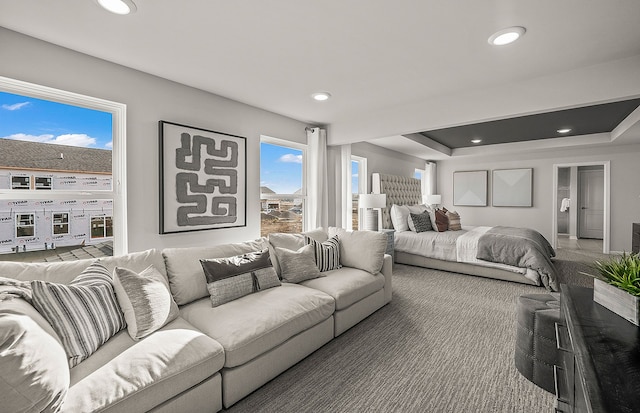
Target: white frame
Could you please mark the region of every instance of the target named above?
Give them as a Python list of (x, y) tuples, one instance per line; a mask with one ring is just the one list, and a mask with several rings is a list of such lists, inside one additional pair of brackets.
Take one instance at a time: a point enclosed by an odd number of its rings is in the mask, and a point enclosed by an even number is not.
[[(533, 207), (533, 168), (510, 168), (508, 169), (500, 169), (492, 170), (492, 206), (497, 207)], [(509, 178), (510, 174), (519, 175), (523, 170), (525, 179), (522, 187), (507, 186), (502, 178)], [(497, 176), (502, 179), (496, 180)]]
[[(14, 213), (14, 230), (15, 238), (26, 238), (35, 236), (36, 231), (36, 227), (35, 212), (16, 212), (18, 213)], [(18, 217), (20, 215), (31, 215), (32, 224), (30, 225), (20, 225), (20, 227), (27, 227), (29, 226), (33, 228), (33, 233), (32, 235), (20, 236), (18, 234), (18, 222), (19, 224)]]
[[(488, 204), (488, 187), (487, 182), (488, 170), (475, 170), (471, 171), (453, 171), (453, 206), (477, 206), (486, 207)], [(465, 204), (461, 196), (470, 191), (480, 199), (476, 202), (466, 202)], [(475, 186), (479, 184), (479, 189)]]
[[(53, 211), (52, 210), (51, 215), (52, 235), (68, 235), (71, 233), (70, 229), (70, 213), (68, 212), (57, 212)], [(67, 229), (67, 232), (62, 234), (56, 234), (55, 231), (55, 227), (58, 225), (66, 225)], [(57, 215), (67, 215), (67, 222), (65, 223), (57, 223), (56, 224), (54, 216)]]
[[(124, 104), (22, 81), (0, 76), (0, 91), (63, 103), (111, 113), (112, 119), (113, 146), (112, 151), (112, 191), (67, 191), (63, 190), (49, 191), (22, 191), (19, 196), (23, 199), (75, 199), (79, 200), (96, 199), (113, 199), (114, 203), (113, 207), (114, 233), (113, 241), (114, 255), (125, 255), (128, 251), (127, 214), (126, 211), (127, 199), (126, 184), (127, 180), (126, 165), (126, 105)], [(0, 200), (6, 200), (15, 199), (17, 193), (10, 190), (0, 190)]]
[(283, 194), (279, 193), (271, 194), (259, 194), (259, 202), (263, 199), (278, 199), (283, 198), (302, 199), (302, 230), (306, 231), (306, 217), (308, 212), (307, 207), (307, 171), (308, 165), (307, 161), (308, 145), (263, 135), (260, 138), (260, 143), (264, 143), (298, 150), (302, 152), (302, 178), (300, 194)]
[(603, 239), (603, 254), (610, 254), (610, 215), (611, 211), (610, 204), (610, 161), (594, 161), (592, 162), (568, 163), (558, 164), (554, 164), (553, 168), (552, 197), (552, 240), (551, 244), (555, 250), (558, 246), (557, 216), (558, 212), (556, 207), (558, 199), (557, 193), (558, 181), (558, 169), (561, 168), (587, 166), (602, 165), (604, 169), (604, 188)]
[[(354, 162), (358, 162), (358, 184), (357, 193), (360, 194), (367, 193), (368, 183), (368, 175), (367, 158), (355, 155), (351, 155), (351, 161), (350, 165)], [(358, 212), (358, 230), (363, 228), (362, 222), (363, 220), (364, 214), (361, 208), (357, 208)], [(348, 200), (347, 205), (352, 205), (353, 201), (353, 187), (348, 195)], [(351, 223), (351, 227), (345, 228), (348, 230), (355, 229), (352, 226), (352, 219), (348, 221)], [(352, 212), (350, 208), (347, 214), (350, 218), (352, 213)], [(350, 178), (350, 183), (352, 180)]]

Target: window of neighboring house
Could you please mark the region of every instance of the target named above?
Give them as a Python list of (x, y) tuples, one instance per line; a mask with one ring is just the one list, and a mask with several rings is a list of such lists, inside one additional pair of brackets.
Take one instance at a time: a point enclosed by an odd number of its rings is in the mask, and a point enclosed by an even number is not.
[[(38, 251), (33, 259), (43, 261), (42, 250), (54, 256), (59, 254), (58, 248), (77, 248), (92, 241), (113, 243), (114, 256), (127, 253), (126, 208), (126, 175), (125, 170), (126, 105), (6, 78), (0, 76), (0, 136), (1, 152), (10, 149), (15, 156), (0, 165), (0, 216), (6, 213), (13, 217), (13, 225), (0, 225), (0, 239), (19, 238), (14, 245), (19, 246), (20, 260), (28, 261), (28, 253)], [(0, 261), (13, 260), (15, 248), (7, 242), (0, 245)], [(38, 155), (30, 157), (21, 156), (21, 149)], [(15, 225), (15, 234), (7, 230)], [(99, 222), (89, 218), (99, 216)], [(59, 130), (73, 133), (54, 133)], [(18, 193), (12, 189), (24, 189)]]
[(63, 235), (70, 234), (69, 225), (69, 213), (52, 213), (53, 235)]
[(35, 189), (38, 190), (51, 190), (52, 188), (52, 178), (50, 177), (40, 177), (36, 176), (35, 179)]
[(91, 239), (111, 237), (113, 236), (113, 224), (112, 217), (108, 216), (91, 216)]
[(35, 214), (31, 213), (24, 213), (22, 214), (16, 214), (16, 220), (15, 233), (17, 238), (32, 237), (35, 235)]
[(30, 176), (12, 176), (11, 179), (11, 188), (13, 189), (28, 190), (30, 189)]
[(351, 210), (352, 222), (352, 229), (356, 230), (360, 228), (361, 217), (359, 207), (358, 209), (359, 194), (367, 193), (367, 158), (351, 155), (352, 182), (351, 184), (352, 190)]
[(304, 228), (304, 219), (306, 208), (306, 145), (291, 142), (270, 137), (262, 136), (260, 150), (260, 208), (261, 212), (260, 229), (261, 236), (266, 236), (270, 233), (282, 232), (287, 233), (302, 232)]

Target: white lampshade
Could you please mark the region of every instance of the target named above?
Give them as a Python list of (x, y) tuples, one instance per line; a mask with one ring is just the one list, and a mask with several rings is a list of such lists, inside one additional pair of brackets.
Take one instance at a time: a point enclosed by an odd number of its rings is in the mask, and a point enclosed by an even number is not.
[(386, 207), (386, 194), (359, 194), (358, 199), (358, 204), (359, 208), (382, 208)]
[(437, 205), (441, 204), (441, 195), (427, 195), (423, 197), (423, 200), (425, 204), (433, 205)]

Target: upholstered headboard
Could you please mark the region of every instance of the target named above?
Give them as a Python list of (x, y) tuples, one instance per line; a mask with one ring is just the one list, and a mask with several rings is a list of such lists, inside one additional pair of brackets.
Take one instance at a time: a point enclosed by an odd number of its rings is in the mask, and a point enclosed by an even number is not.
[(390, 216), (390, 209), (393, 204), (402, 205), (414, 205), (422, 203), (421, 182), (419, 179), (404, 176), (400, 176), (377, 173), (373, 173), (372, 192), (377, 193), (382, 193), (386, 194), (386, 208), (382, 208), (382, 228), (393, 228)]

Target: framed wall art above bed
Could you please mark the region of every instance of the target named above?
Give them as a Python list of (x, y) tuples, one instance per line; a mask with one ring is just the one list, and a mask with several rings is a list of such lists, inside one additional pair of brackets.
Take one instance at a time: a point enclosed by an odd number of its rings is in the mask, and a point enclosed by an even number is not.
[(246, 138), (165, 121), (159, 121), (160, 173), (160, 234), (246, 226)]
[(533, 168), (520, 168), (518, 169), (505, 169), (492, 171), (492, 205), (498, 207), (533, 207), (533, 189), (532, 185), (533, 179)]
[(456, 206), (487, 206), (487, 180), (488, 170), (479, 170), (477, 171), (455, 171), (453, 174), (453, 204)]

